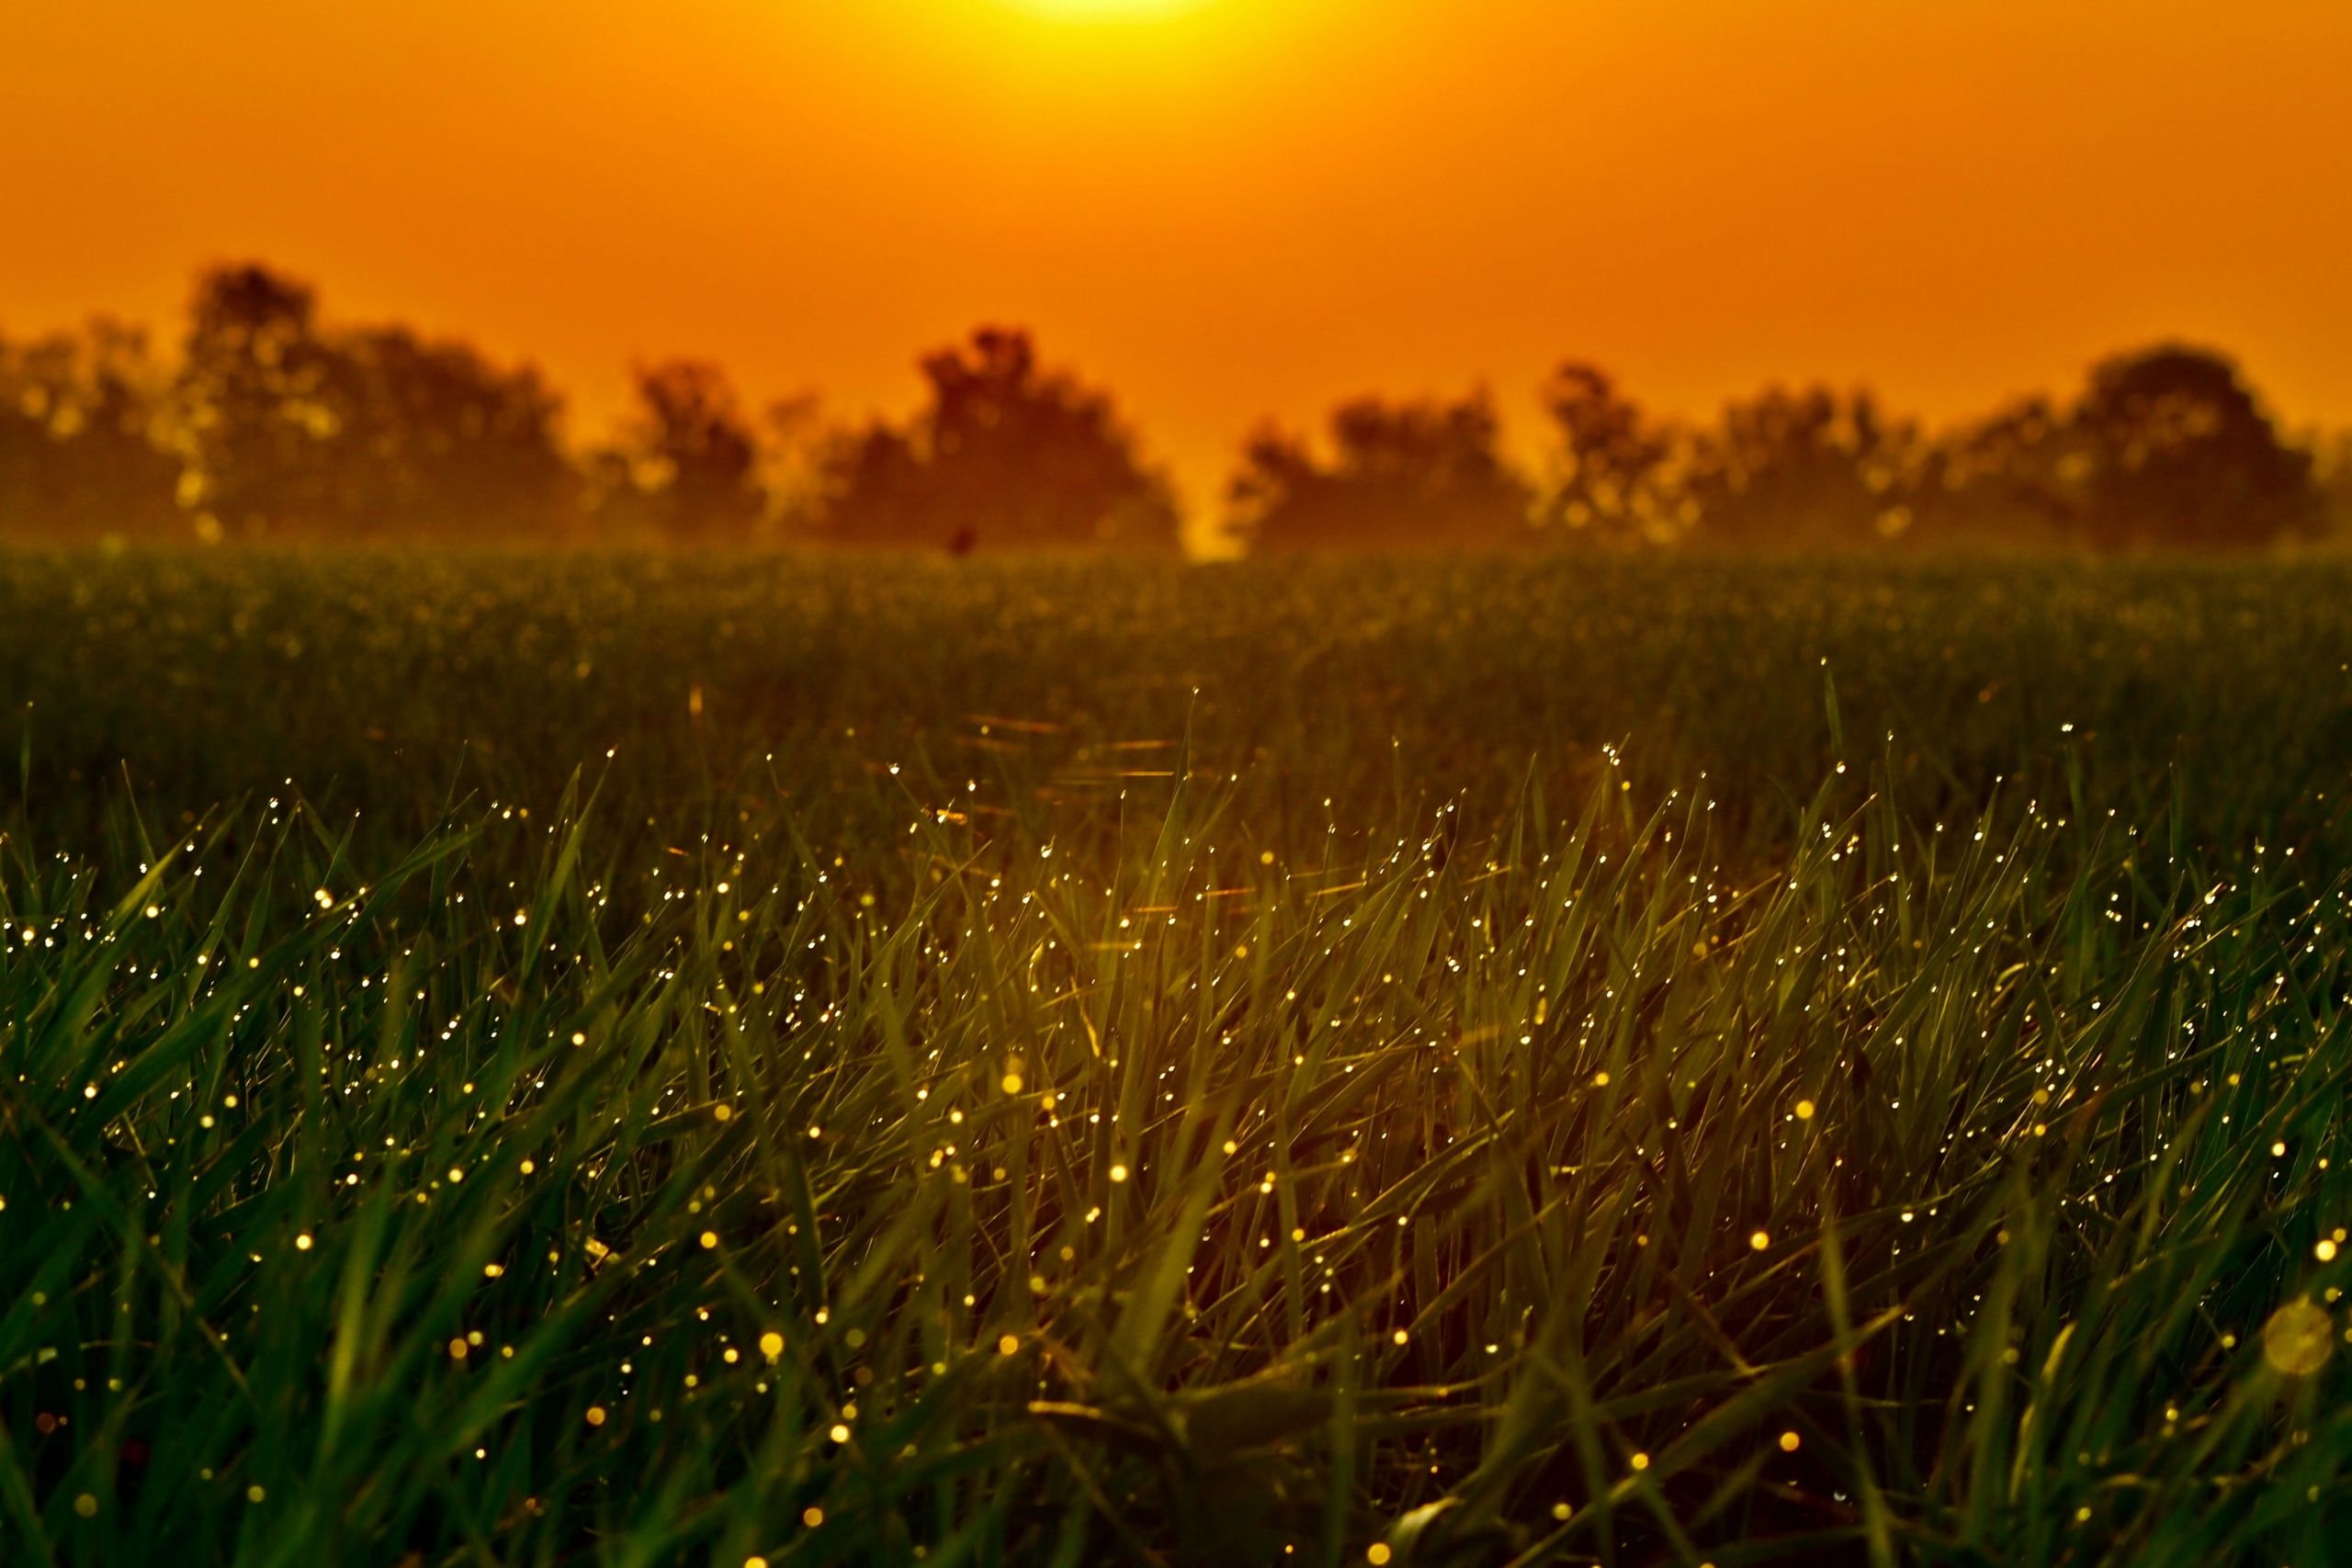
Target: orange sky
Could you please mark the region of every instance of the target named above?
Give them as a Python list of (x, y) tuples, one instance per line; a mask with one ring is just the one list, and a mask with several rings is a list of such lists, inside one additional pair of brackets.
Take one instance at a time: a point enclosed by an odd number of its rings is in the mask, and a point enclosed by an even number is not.
[(2068, 388), (2100, 351), (2174, 333), (2233, 348), (2290, 421), (2352, 423), (2352, 12), (2346, 0), (11, 0), (0, 20), (0, 330), (15, 335), (105, 310), (170, 324), (199, 261), (259, 255), (320, 282), (332, 315), (401, 318), (537, 361), (571, 392), (585, 434), (611, 417), (631, 357), (681, 352), (719, 358), (755, 399), (817, 387), (836, 414), (906, 411), (917, 397), (911, 356), (985, 319), (1030, 323), (1048, 355), (1108, 383), (1201, 508), (1246, 426), (1264, 412), (1301, 425), (1355, 391), (1457, 391), (1486, 379), (1532, 443), (1532, 385), (1564, 355), (1599, 359), (1654, 406), (1697, 414), (1771, 378), (1871, 381), (1895, 404), (1950, 416), (2030, 387)]

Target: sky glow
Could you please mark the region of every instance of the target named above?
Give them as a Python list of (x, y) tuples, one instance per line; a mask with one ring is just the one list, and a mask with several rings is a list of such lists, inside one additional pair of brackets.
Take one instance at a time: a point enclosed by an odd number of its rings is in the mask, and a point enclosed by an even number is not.
[(314, 281), (342, 320), (397, 318), (537, 363), (572, 396), (576, 430), (598, 434), (619, 407), (630, 360), (682, 353), (723, 362), (753, 402), (815, 389), (836, 418), (904, 412), (920, 396), (914, 357), (986, 321), (1028, 324), (1047, 357), (1104, 383), (1204, 510), (1254, 420), (1311, 426), (1340, 398), (1493, 389), (1521, 442), (1537, 434), (1532, 388), (1564, 356), (1595, 359), (1653, 408), (1702, 416), (1771, 380), (1873, 384), (1891, 405), (1955, 418), (2035, 388), (2064, 393), (2098, 355), (2172, 335), (2233, 350), (2292, 424), (2352, 422), (2352, 213), (2341, 150), (2352, 146), (2352, 6), (2336, 0), (2252, 0), (2220, 10), (2182, 0), (1988, 0), (1963, 7), (1708, 0), (1676, 6), (1500, 0), (679, 0), (677, 5), (254, 0), (19, 6), (0, 33), (0, 135), (12, 149), (0, 324), (12, 337), (107, 311), (174, 331), (195, 267), (220, 257), (261, 257)]

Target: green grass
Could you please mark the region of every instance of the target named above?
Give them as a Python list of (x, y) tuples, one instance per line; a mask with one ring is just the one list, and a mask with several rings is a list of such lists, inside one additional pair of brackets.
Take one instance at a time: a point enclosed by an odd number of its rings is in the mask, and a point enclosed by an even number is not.
[[(1111, 767), (1154, 765), (1101, 745), (1193, 737), (1196, 764), (1237, 784), (1236, 814), (1305, 850), (1334, 817), (1351, 832), (1461, 793), (1482, 821), (1509, 808), (1533, 759), (1556, 784), (1590, 778), (1614, 746), (1645, 798), (1707, 774), (1729, 808), (1774, 837), (1835, 761), (1821, 693), (1825, 660), (1861, 755), (1899, 735), (1892, 781), (1919, 810), (1973, 809), (1999, 776), (2038, 773), (2071, 744), (2087, 801), (2147, 820), (2185, 796), (2193, 834), (2242, 844), (2310, 829), (2352, 746), (2352, 562), (1744, 561), (1625, 558), (1303, 560), (1195, 568), (1127, 561), (852, 560), (838, 558), (360, 553), (21, 554), (0, 557), (0, 793), (28, 782), (35, 821), (82, 844), (100, 838), (99, 785), (130, 780), (163, 821), (293, 781), (325, 808), (361, 812), (373, 853), (393, 855), (435, 821), (453, 792), (549, 806), (575, 768), (611, 760), (615, 824), (714, 830), (787, 794), (795, 817), (836, 852), (896, 832), (899, 789), (878, 768), (896, 761), (998, 812), (1116, 793)], [(978, 732), (988, 715), (1049, 727)]]
[(2263, 568), (1623, 569), (1530, 582), (1489, 565), (941, 571), (710, 563), (55, 557), (9, 562), (11, 677), (37, 704), (0, 874), (0, 1556), (11, 1563), (1286, 1562), (1802, 1562), (2327, 1563), (2352, 1535), (2346, 1367), (2352, 1226), (2342, 853), (2344, 584)]

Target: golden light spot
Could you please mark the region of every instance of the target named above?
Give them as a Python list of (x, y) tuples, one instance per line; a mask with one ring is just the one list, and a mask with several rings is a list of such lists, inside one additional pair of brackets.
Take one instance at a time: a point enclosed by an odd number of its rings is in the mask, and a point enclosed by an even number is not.
[(1261, 852), (1260, 858), (1261, 863), (1270, 865), (1273, 863), (1275, 857), (1274, 853), (1271, 849)]
[(837, 1423), (829, 1429), (829, 1436), (831, 1441), (837, 1444), (846, 1444), (852, 1436), (850, 1428), (845, 1425)]
[(1400, 1328), (1394, 1332), (1393, 1340), (1397, 1346), (1403, 1346), (1408, 1342), (1408, 1334), (1407, 1330)]
[(730, 1105), (721, 1103), (714, 1106), (712, 1114), (715, 1120), (720, 1122), (729, 1121), (734, 1113)]
[(1015, 1335), (1009, 1333), (1001, 1337), (998, 1346), (1001, 1354), (1009, 1357), (1018, 1352), (1021, 1347), (1021, 1339)]
[(527, 1175), (534, 1173), (536, 1168), (534, 1160), (526, 1158), (520, 1163), (519, 1169), (521, 1174)]
[(2267, 1320), (2262, 1332), (2264, 1356), (2274, 1369), (2288, 1375), (2307, 1375), (2321, 1369), (2331, 1352), (2332, 1325), (2328, 1313), (2307, 1300), (2300, 1299), (2285, 1303)]
[(1022, 1092), (1023, 1082), (1023, 1077), (1018, 1073), (1008, 1073), (1002, 1077), (1001, 1086), (1004, 1093), (1008, 1095), (1017, 1095)]
[(1390, 1547), (1385, 1542), (1374, 1542), (1367, 1548), (1366, 1558), (1369, 1562), (1376, 1565), (1389, 1563), (1393, 1554)]
[(754, 1555), (745, 1559), (744, 1568), (769, 1568), (767, 1560), (763, 1556)]
[(1815, 1117), (1816, 1107), (1811, 1100), (1799, 1100), (1794, 1108), (1794, 1113), (1799, 1121), (1808, 1121)]
[(2274, 1157), (2283, 1157), (2287, 1151), (2287, 1145), (2282, 1141), (2276, 1141), (2271, 1146), (2270, 1152)]
[(571, 1042), (573, 1046), (583, 1046), (586, 1043), (586, 1037), (583, 1032), (574, 1032), (571, 1037)]
[(502, 1278), (504, 1271), (502, 1264), (492, 1262), (485, 1265), (483, 1269), (484, 1277), (491, 1279)]
[(715, 1232), (706, 1231), (700, 1234), (699, 1241), (701, 1246), (706, 1249), (714, 1249), (718, 1247), (719, 1239)]
[(1635, 1452), (1630, 1460), (1631, 1468), (1637, 1472), (1646, 1471), (1650, 1464), (1650, 1457), (1645, 1452)]
[(1610, 1074), (1604, 1070), (1597, 1073), (1592, 1080), (1595, 1087), (1606, 1087), (1611, 1081)]
[(297, 1235), (295, 1245), (298, 1250), (309, 1251), (313, 1247), (313, 1238), (308, 1233)]
[(822, 1525), (824, 1518), (824, 1512), (821, 1507), (812, 1506), (803, 1511), (802, 1519), (804, 1526), (813, 1529)]
[(453, 1359), (463, 1361), (469, 1353), (469, 1346), (465, 1337), (454, 1337), (448, 1343), (448, 1352)]
[(1555, 1520), (1565, 1522), (1572, 1517), (1573, 1510), (1570, 1505), (1564, 1501), (1554, 1504), (1552, 1510), (1552, 1515)]
[(1110, 1179), (1114, 1183), (1125, 1181), (1128, 1177), (1128, 1168), (1123, 1164), (1114, 1164), (1111, 1168), (1109, 1174)]
[(1778, 1438), (1779, 1448), (1785, 1452), (1795, 1452), (1801, 1445), (1801, 1438), (1799, 1434), (1793, 1430), (1786, 1430)]
[(1759, 1229), (1751, 1234), (1748, 1242), (1751, 1248), (1759, 1251), (1767, 1249), (1770, 1244), (1770, 1237), (1767, 1232)]
[(2324, 1238), (2316, 1243), (2315, 1255), (2318, 1260), (2324, 1263), (2333, 1261), (2337, 1254), (2337, 1244), (2333, 1240)]
[(80, 1517), (85, 1518), (94, 1517), (98, 1509), (97, 1500), (93, 1495), (85, 1493), (76, 1496), (74, 1505), (74, 1512)]
[(266, 1491), (262, 1485), (257, 1483), (247, 1486), (246, 1495), (249, 1502), (257, 1504), (265, 1500)]
[(785, 1340), (781, 1334), (772, 1330), (762, 1335), (759, 1341), (759, 1348), (764, 1356), (772, 1361), (779, 1358), (785, 1347)]
[(591, 1405), (585, 1413), (585, 1420), (593, 1427), (600, 1427), (607, 1421), (607, 1411), (602, 1405)]

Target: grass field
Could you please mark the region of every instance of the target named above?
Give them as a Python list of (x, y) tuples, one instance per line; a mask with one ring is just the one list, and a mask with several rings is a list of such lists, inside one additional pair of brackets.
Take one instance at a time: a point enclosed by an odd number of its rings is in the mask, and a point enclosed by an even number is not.
[(2345, 792), (2352, 781), (2352, 571), (2328, 564), (1355, 561), (1227, 568), (661, 558), (18, 555), (0, 561), (0, 710), (14, 726), (0, 886), (0, 1559), (12, 1563), (1557, 1562), (2324, 1563), (2352, 1558), (2352, 1266)]

